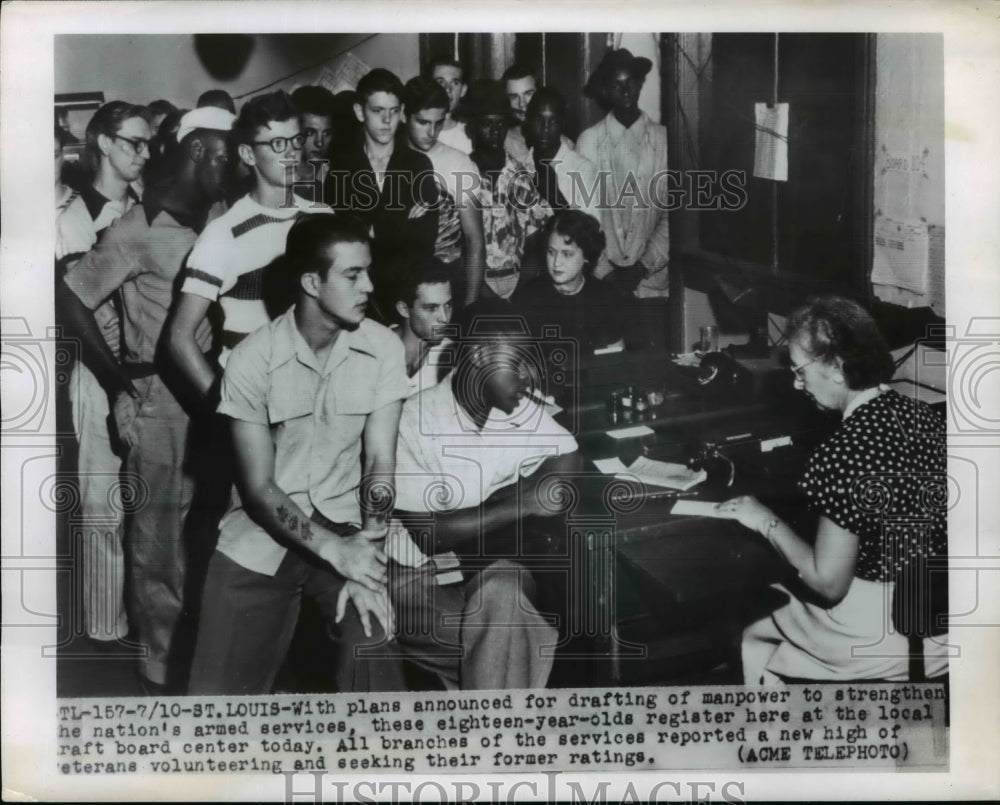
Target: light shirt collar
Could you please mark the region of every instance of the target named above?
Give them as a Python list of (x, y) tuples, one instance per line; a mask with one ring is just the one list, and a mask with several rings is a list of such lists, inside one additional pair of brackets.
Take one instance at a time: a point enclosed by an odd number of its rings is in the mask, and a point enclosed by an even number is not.
[(881, 383), (880, 385), (866, 390), (858, 394), (846, 407), (843, 414), (844, 419), (848, 418), (853, 412), (863, 405), (873, 400), (883, 392), (889, 390), (889, 386)]

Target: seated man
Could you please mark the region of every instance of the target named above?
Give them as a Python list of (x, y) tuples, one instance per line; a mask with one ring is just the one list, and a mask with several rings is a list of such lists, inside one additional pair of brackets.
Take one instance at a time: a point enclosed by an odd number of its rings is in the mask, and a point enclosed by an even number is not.
[(426, 553), (456, 552), (461, 558), (463, 582), (438, 587), (432, 563), (416, 568), (391, 566), (390, 591), (399, 620), (398, 642), (416, 663), (435, 671), (449, 685), (469, 689), (543, 687), (551, 670), (557, 631), (533, 607), (534, 583), (528, 570), (516, 561), (483, 559), (487, 553), (497, 556), (498, 539), (525, 525), (524, 518), (551, 514), (543, 488), (553, 477), (579, 469), (577, 442), (530, 397), (520, 321), (490, 321), (492, 333), (464, 339), (457, 347), (457, 367), (444, 381), (406, 400), (401, 418), (397, 454), (398, 515), (412, 528), (431, 531), (417, 540)]
[(446, 370), (441, 360), (442, 354), (452, 346), (452, 341), (444, 337), (444, 330), (451, 321), (452, 311), (452, 295), (451, 272), (448, 266), (436, 260), (407, 263), (398, 269), (395, 308), (402, 321), (396, 330), (404, 346), (407, 375), (409, 379), (409, 396), (437, 384)]
[[(399, 661), (373, 652), (394, 630), (384, 586), (386, 556), (376, 542), (386, 535), (385, 515), (391, 512), (396, 439), (401, 402), (406, 394), (402, 344), (389, 330), (365, 319), (371, 259), (368, 234), (353, 218), (320, 214), (302, 217), (289, 231), (286, 255), (287, 270), (299, 276), (297, 305), (243, 340), (231, 354), (223, 379), (219, 412), (230, 418), (239, 492), (222, 523), (217, 548), (208, 568), (190, 686), (190, 694), (269, 693), (292, 639), (303, 594), (315, 600), (340, 648), (334, 675), (341, 693), (404, 689)], [(385, 634), (371, 628), (370, 615), (374, 614)], [(358, 651), (367, 644), (373, 650), (363, 658)], [(348, 599), (355, 607), (344, 617)]]

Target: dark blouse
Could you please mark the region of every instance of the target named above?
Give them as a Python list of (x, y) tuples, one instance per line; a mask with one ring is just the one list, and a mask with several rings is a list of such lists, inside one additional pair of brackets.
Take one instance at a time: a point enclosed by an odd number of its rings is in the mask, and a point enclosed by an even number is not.
[(540, 338), (546, 326), (557, 326), (560, 339), (572, 339), (578, 346), (578, 354), (586, 355), (621, 340), (624, 335), (624, 301), (613, 285), (594, 277), (587, 277), (579, 292), (572, 295), (560, 294), (547, 275), (539, 278), (518, 289), (512, 298), (512, 304), (516, 313), (524, 316), (533, 335)]
[(860, 539), (855, 576), (865, 580), (886, 582), (894, 580), (910, 558), (916, 555), (942, 556), (947, 554), (947, 477), (946, 430), (943, 416), (926, 404), (889, 390), (857, 408), (810, 456), (800, 486), (815, 509)]

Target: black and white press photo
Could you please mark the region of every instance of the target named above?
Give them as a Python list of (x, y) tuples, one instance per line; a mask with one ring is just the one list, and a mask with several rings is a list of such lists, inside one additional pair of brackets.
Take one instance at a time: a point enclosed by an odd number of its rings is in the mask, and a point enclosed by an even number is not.
[[(33, 2), (19, 5), (4, 26), (4, 492), (5, 776), (31, 797), (256, 799), (685, 800), (741, 802), (777, 796), (793, 771), (805, 791), (926, 796), (925, 773), (953, 781), (941, 796), (998, 790), (988, 760), (996, 740), (988, 642), (995, 639), (996, 509), (989, 481), (996, 458), (996, 247), (996, 86), (995, 23), (963, 6), (963, 24), (925, 9), (909, 21), (878, 8), (843, 27), (811, 14), (796, 22), (640, 8), (499, 5), (482, 13), (426, 6), (204, 4), (65, 4), (63, 23)], [(45, 182), (35, 157), (51, 120), (55, 163)], [(35, 55), (13, 36), (35, 25), (46, 45)], [(34, 699), (35, 738), (11, 731)], [(35, 765), (6, 775), (12, 751)]]

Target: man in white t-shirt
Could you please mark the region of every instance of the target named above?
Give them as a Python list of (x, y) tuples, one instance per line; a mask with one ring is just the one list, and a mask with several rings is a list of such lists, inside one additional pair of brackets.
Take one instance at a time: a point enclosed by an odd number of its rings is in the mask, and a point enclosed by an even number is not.
[(468, 155), (472, 150), (472, 143), (465, 130), (465, 125), (454, 117), (455, 111), (467, 90), (463, 68), (457, 60), (446, 57), (436, 57), (429, 62), (424, 72), (424, 77), (441, 85), (448, 94), (449, 108), (439, 137), (439, 141)]
[(396, 273), (397, 281), (394, 306), (402, 324), (394, 328), (403, 343), (410, 396), (438, 383), (446, 370), (443, 358), (453, 346), (453, 342), (444, 335), (452, 316), (452, 288), (450, 267), (435, 259), (401, 265)]
[(475, 165), (465, 153), (441, 142), (439, 138), (449, 109), (449, 99), (446, 90), (436, 82), (417, 77), (405, 84), (403, 100), (407, 140), (411, 149), (424, 153), (431, 161), (434, 172), (439, 181), (438, 230), (434, 256), (449, 267), (458, 307), (470, 306), (479, 296), (485, 269), (485, 249), (482, 214), (479, 202), (479, 173)]
[(230, 351), (247, 335), (266, 324), (281, 310), (268, 310), (265, 294), (268, 267), (285, 252), (287, 234), (293, 222), (305, 213), (330, 212), (328, 207), (302, 199), (291, 192), (304, 141), (297, 110), (288, 94), (281, 91), (252, 98), (243, 105), (233, 129), (240, 160), (252, 171), (254, 185), (248, 194), (237, 200), (227, 212), (210, 223), (197, 240), (188, 259), (181, 291), (168, 335), (169, 353), (187, 379), (213, 410), (220, 369), (209, 361), (199, 347), (195, 335), (213, 303), (219, 303), (222, 313), (221, 353), (219, 362), (223, 367)]

